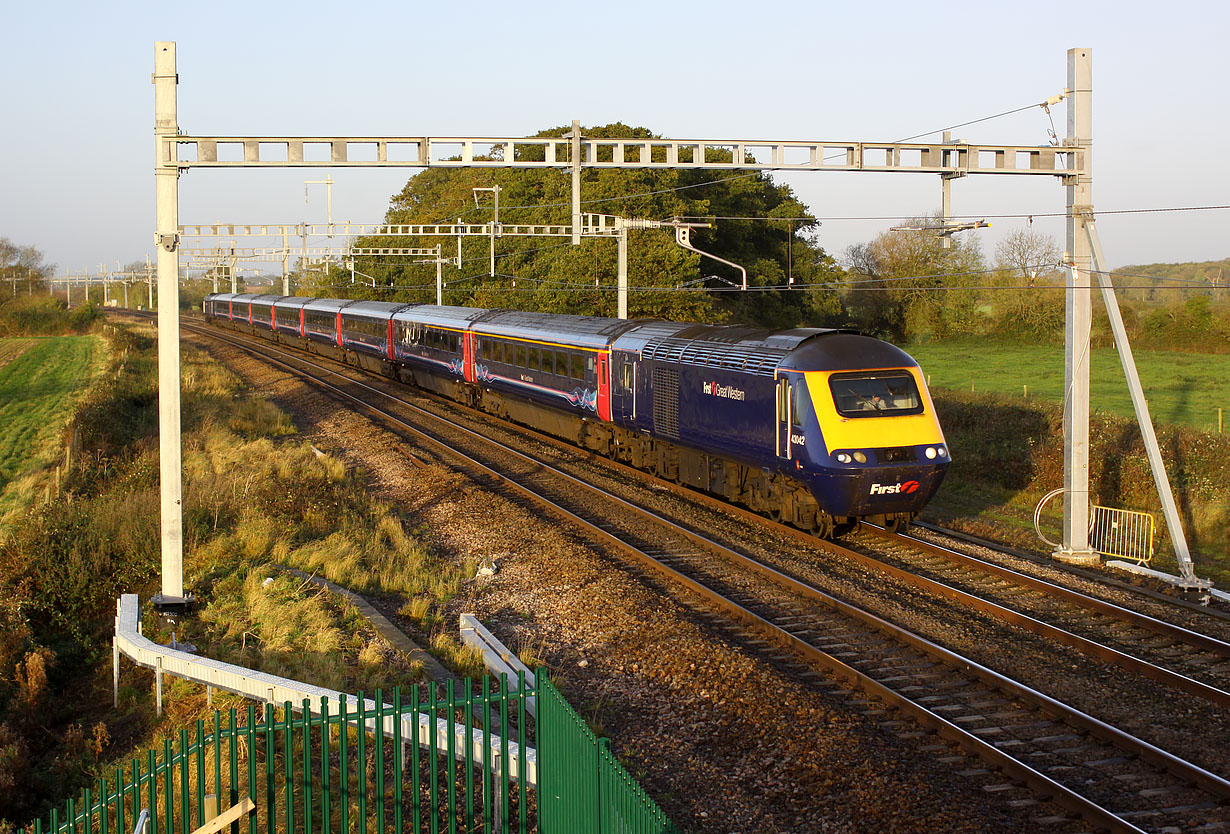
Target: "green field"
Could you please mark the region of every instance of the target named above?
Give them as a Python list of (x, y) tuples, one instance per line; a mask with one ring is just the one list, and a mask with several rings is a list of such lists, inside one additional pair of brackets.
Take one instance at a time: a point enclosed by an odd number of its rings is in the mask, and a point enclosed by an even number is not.
[(75, 399), (88, 385), (98, 370), (102, 354), (100, 340), (91, 336), (66, 336), (37, 339), (0, 340), (0, 357), (7, 358), (19, 348), (25, 348), (0, 368), (0, 490), (21, 475), (54, 459), (63, 451), (62, 432)]
[[(920, 363), (933, 388), (994, 393), (1062, 402), (1064, 390), (1064, 357), (1062, 347), (953, 344), (910, 345), (905, 348)], [(1230, 355), (1197, 354), (1138, 350), (1134, 355), (1154, 424), (1180, 424), (1214, 432), (1218, 431), (1218, 408), (1223, 409), (1224, 431), (1230, 432)], [(1134, 414), (1118, 353), (1111, 349), (1095, 348), (1091, 354), (1091, 408), (1134, 420)]]

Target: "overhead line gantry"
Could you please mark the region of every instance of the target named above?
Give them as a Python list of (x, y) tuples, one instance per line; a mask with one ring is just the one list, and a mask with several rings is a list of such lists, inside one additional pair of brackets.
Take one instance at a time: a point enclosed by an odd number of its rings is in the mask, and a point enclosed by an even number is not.
[[(1062, 547), (1055, 554), (1072, 562), (1099, 558), (1089, 545), (1088, 457), (1089, 346), (1091, 318), (1091, 273), (1096, 235), (1093, 224), (1091, 154), (1091, 50), (1068, 50), (1068, 84), (1063, 96), (1046, 99), (1047, 107), (1067, 96), (1068, 136), (1061, 144), (974, 144), (957, 141), (921, 142), (809, 141), (740, 139), (591, 138), (582, 136), (580, 122), (573, 120), (569, 135), (557, 137), (357, 136), (241, 136), (180, 134), (177, 115), (175, 42), (158, 42), (155, 49), (156, 152), (158, 273), (160, 296), (173, 302), (159, 305), (160, 414), (163, 488), (163, 601), (183, 602), (180, 497), (178, 309), (178, 245), (183, 233), (178, 220), (178, 177), (192, 168), (510, 168), (559, 170), (571, 174), (571, 223), (566, 229), (574, 245), (583, 239), (581, 172), (586, 169), (685, 169), (798, 172), (819, 171), (933, 174), (941, 177), (945, 221), (949, 213), (948, 188), (952, 179), (980, 175), (1056, 178), (1067, 190), (1067, 243), (1072, 277), (1066, 293), (1065, 374), (1065, 512)], [(1180, 584), (1191, 589), (1209, 585), (1195, 576), (1173, 500), (1162, 500), (1183, 575)], [(1134, 402), (1148, 420), (1142, 391), (1128, 379)], [(1170, 492), (1164, 469), (1154, 470), (1160, 491)]]

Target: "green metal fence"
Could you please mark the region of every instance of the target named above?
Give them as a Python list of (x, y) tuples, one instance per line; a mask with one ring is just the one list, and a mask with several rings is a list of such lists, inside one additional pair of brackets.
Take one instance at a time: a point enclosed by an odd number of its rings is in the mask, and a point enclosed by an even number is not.
[(677, 834), (678, 830), (613, 755), (608, 740), (596, 736), (540, 670), (538, 677), (538, 807), (541, 832), (585, 832), (601, 834)]
[[(266, 706), (259, 717), (254, 703), (243, 714), (214, 712), (212, 722), (198, 721), (193, 731), (184, 730), (30, 827), (32, 834), (133, 834), (143, 809), (149, 811), (143, 834), (191, 834), (212, 820), (215, 827), (229, 815), (238, 817), (222, 827), (231, 834), (511, 834), (511, 832), (674, 832), (676, 829), (616, 761), (605, 740), (597, 740), (540, 670), (535, 684), (510, 687), (506, 678), (495, 685), (485, 677), (478, 692), (467, 679), (459, 689), (413, 686), (407, 700), (397, 689), (386, 705), (381, 691), (375, 694), (376, 708), (347, 711), (346, 703)], [(516, 745), (518, 775), (524, 774), (527, 748), (537, 746), (538, 791), (532, 790), (525, 778), (513, 778), (509, 749)], [(408, 715), (427, 720), (433, 731), (416, 739), (403, 738), (402, 722), (396, 719)], [(526, 714), (526, 699), (538, 696), (538, 721)], [(449, 731), (434, 732), (438, 719), (447, 723)], [(245, 814), (243, 803), (250, 798), (255, 807)], [(482, 742), (457, 744), (455, 738)]]

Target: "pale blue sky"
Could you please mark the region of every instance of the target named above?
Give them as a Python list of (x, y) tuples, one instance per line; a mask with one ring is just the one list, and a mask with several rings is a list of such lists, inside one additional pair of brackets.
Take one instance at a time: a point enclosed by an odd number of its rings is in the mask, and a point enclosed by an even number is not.
[[(1, 67), (7, 116), (0, 137), (0, 236), (40, 247), (62, 272), (139, 259), (153, 251), (153, 55), (157, 39), (178, 42), (180, 129), (202, 135), (524, 135), (579, 119), (587, 125), (621, 120), (672, 138), (894, 140), (1039, 102), (1064, 89), (1068, 47), (1093, 48), (1095, 208), (1110, 210), (1230, 204), (1230, 156), (1227, 152), (1230, 13), (1220, 4), (1188, 2), (1011, 4), (562, 2), (439, 4), (399, 3), (68, 3), (52, 1), (6, 9)], [(819, 240), (834, 255), (892, 225), (890, 220), (852, 221), (849, 217), (909, 217), (938, 208), (940, 188), (934, 175), (797, 173), (785, 180), (824, 222)], [(189, 171), (180, 181), (180, 223), (270, 223), (325, 222), (325, 189), (315, 185), (305, 206), (303, 180), (324, 178), (323, 168), (285, 171)], [(1111, 264), (1219, 259), (1230, 255), (1226, 234), (1230, 211), (1105, 216), (1098, 223)], [(954, 213), (980, 215), (1062, 212), (1065, 194), (1056, 181), (973, 176), (953, 184)], [(353, 170), (334, 170), (334, 218), (376, 223), (413, 169)], [(1046, 143), (1049, 123), (1039, 108), (954, 131), (970, 142)], [(980, 233), (985, 252), (1024, 221), (993, 219), (994, 228)], [(1036, 221), (1063, 242), (1062, 220)], [(1066, 131), (1066, 106), (1052, 108), (1060, 136)]]

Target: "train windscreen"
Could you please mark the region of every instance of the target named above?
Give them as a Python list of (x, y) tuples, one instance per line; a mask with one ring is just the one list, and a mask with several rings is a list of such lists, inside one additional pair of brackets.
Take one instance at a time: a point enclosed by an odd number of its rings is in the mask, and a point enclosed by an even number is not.
[(913, 376), (904, 371), (887, 371), (835, 374), (830, 377), (829, 382), (838, 414), (844, 417), (857, 418), (919, 414), (923, 411), (921, 398)]

